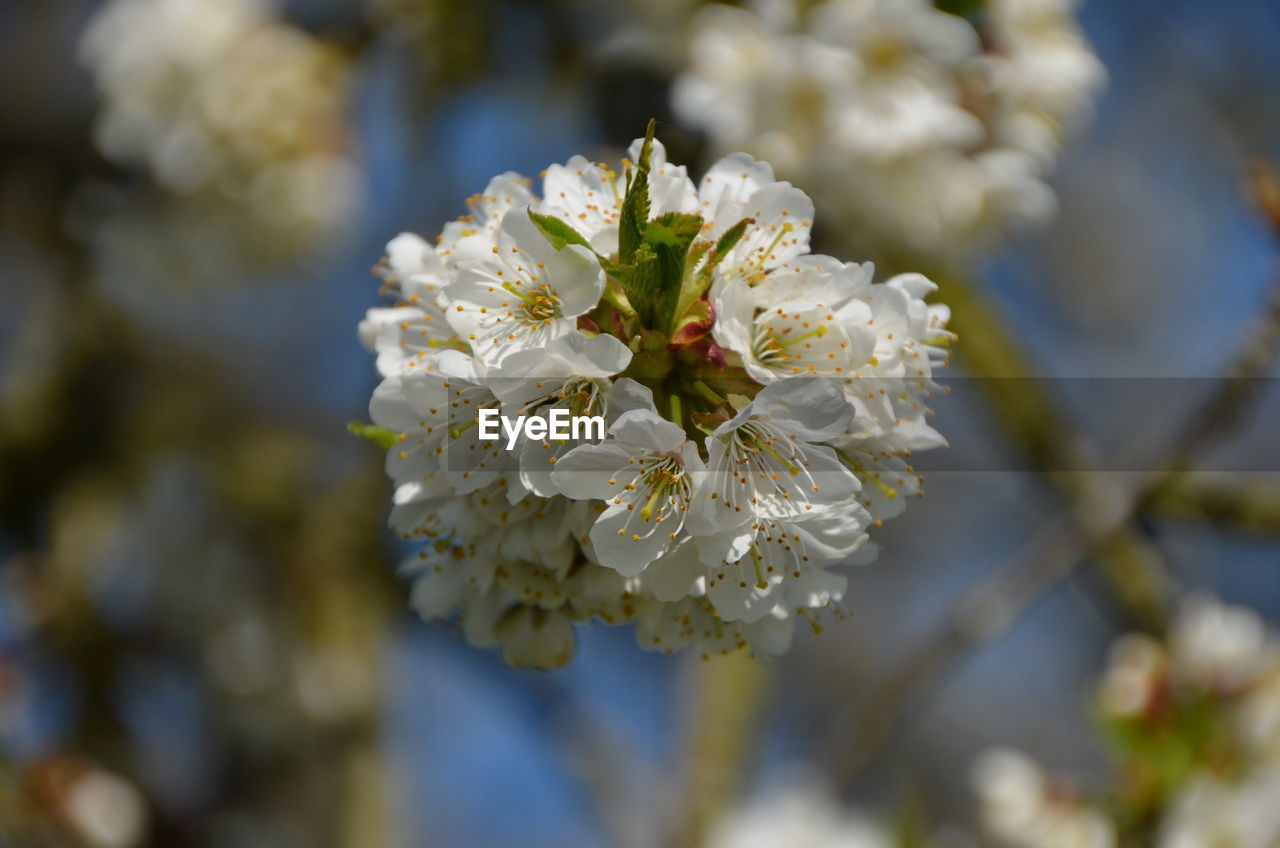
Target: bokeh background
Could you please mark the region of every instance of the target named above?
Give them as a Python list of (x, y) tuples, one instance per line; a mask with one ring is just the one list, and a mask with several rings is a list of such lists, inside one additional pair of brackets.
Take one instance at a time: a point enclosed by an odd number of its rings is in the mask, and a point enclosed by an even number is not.
[[(282, 82), (277, 64), (292, 42), (266, 46), (242, 71), (304, 94), (333, 65), (347, 74), (341, 102), (317, 106), (300, 144), (316, 146), (333, 170), (304, 170), (298, 197), (266, 210), (252, 187), (230, 208), (107, 157), (95, 121), (103, 105), (79, 46), (100, 5), (89, 0), (0, 0), (0, 844), (8, 846), (647, 846), (668, 843), (695, 777), (709, 677), (698, 658), (643, 653), (625, 629), (581, 628), (575, 662), (555, 674), (511, 670), (448, 628), (418, 622), (393, 571), (401, 552), (385, 525), (389, 494), (377, 448), (346, 433), (346, 422), (363, 419), (376, 376), (354, 326), (378, 295), (370, 269), (397, 231), (433, 234), (499, 171), (532, 174), (575, 153), (615, 157), (653, 116), (672, 156), (697, 171), (710, 161), (706, 138), (674, 117), (667, 97), (691, 3), (289, 0), (281, 19), (324, 46), (316, 67)], [(883, 696), (971, 590), (1004, 571), (1073, 504), (1150, 470), (1187, 421), (1200, 420), (1265, 313), (1279, 274), (1275, 230), (1249, 194), (1250, 162), (1280, 155), (1280, 9), (1272, 0), (1092, 0), (1079, 19), (1111, 78), (1091, 124), (1069, 147), (1052, 179), (1061, 206), (1056, 220), (974, 260), (969, 288), (1017, 344), (1004, 374), (967, 371), (963, 337), (936, 423), (953, 447), (932, 463), (924, 502), (879, 532), (879, 562), (850, 576), (849, 616), (762, 671), (747, 733), (723, 759), (733, 791), (747, 798), (798, 771), (825, 776), (845, 801), (892, 821), (907, 811), (958, 841), (974, 818), (968, 764), (991, 744), (1013, 744), (1088, 784), (1109, 774), (1088, 696), (1113, 638), (1144, 621), (1120, 573), (1159, 574), (1167, 587), (1200, 586), (1280, 620), (1280, 401), (1274, 364), (1251, 371), (1251, 402), (1224, 424), (1192, 477), (1139, 511), (1120, 554), (1097, 556), (936, 665), (902, 697)], [(1048, 393), (1062, 417), (1038, 421), (1054, 441), (1083, 431), (1100, 453), (1083, 487), (999, 397)]]

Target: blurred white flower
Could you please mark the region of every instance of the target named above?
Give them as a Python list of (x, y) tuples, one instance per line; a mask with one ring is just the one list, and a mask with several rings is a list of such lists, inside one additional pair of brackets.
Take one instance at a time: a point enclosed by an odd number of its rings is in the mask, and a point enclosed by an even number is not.
[(812, 5), (782, 0), (739, 8), (711, 5), (695, 18), (686, 67), (672, 89), (674, 107), (683, 120), (706, 131), (717, 151), (746, 150), (771, 160), (782, 173), (813, 192), (824, 212), (840, 220), (842, 237), (874, 255), (900, 259), (903, 253), (947, 261), (971, 256), (1012, 227), (1043, 222), (1055, 212), (1054, 194), (1044, 183), (1064, 133), (1082, 121), (1106, 75), (1076, 27), (1070, 5), (1056, 0), (1012, 0), (994, 3), (980, 28), (923, 0), (828, 0)]
[(1169, 637), (1169, 649), (1175, 674), (1178, 678), (1209, 690), (1235, 691), (1254, 681), (1270, 659), (1275, 657), (1275, 644), (1260, 616), (1248, 608), (1224, 604), (1204, 594), (1194, 594), (1185, 599), (1175, 618)]
[(1179, 793), (1160, 828), (1158, 848), (1269, 848), (1280, 843), (1280, 765), (1274, 765), (1265, 771), (1251, 776), (1240, 784), (1234, 784), (1204, 773), (1196, 775)]
[(842, 808), (827, 787), (814, 780), (783, 787), (727, 814), (714, 830), (707, 842), (708, 848), (873, 848), (889, 848), (896, 843), (889, 833), (861, 812)]
[(1270, 627), (1251, 609), (1225, 604), (1202, 591), (1184, 597), (1164, 640), (1132, 633), (1116, 641), (1098, 691), (1099, 705), (1118, 745), (1120, 780), (1096, 807), (1079, 801), (1023, 754), (1006, 750), (989, 751), (976, 762), (973, 774), (985, 829), (1007, 845), (1040, 848), (1081, 845), (1112, 845), (1119, 834), (1124, 844), (1149, 844), (1164, 848), (1269, 848), (1280, 843), (1280, 664)]
[(1031, 758), (1017, 751), (1000, 748), (987, 751), (975, 762), (971, 779), (980, 800), (980, 818), (985, 829), (1003, 844), (1016, 848), (1111, 848), (1117, 843), (1113, 825), (1101, 812), (1078, 800), (1052, 783)]
[(338, 51), (276, 18), (273, 5), (265, 0), (111, 0), (89, 21), (79, 51), (102, 97), (95, 138), (104, 154), (118, 163), (146, 168), (164, 189), (182, 196), (204, 195), (241, 208), (243, 238), (285, 243), (290, 248), (305, 248), (350, 222), (362, 182), (348, 155), (343, 113), (346, 107), (347, 65)]
[(1141, 634), (1130, 634), (1123, 637), (1112, 646), (1107, 667), (1099, 688), (1100, 705), (1107, 715), (1130, 718), (1140, 717), (1154, 706), (1167, 672), (1167, 661), (1161, 645), (1154, 638)]

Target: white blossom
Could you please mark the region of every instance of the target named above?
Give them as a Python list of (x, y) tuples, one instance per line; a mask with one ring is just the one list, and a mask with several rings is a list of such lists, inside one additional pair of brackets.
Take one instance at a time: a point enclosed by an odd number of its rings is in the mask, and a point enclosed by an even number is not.
[[(626, 395), (626, 386), (614, 397), (610, 379), (624, 370), (632, 357), (631, 351), (615, 337), (604, 335), (588, 338), (574, 331), (545, 348), (520, 351), (510, 356), (490, 374), (489, 384), (503, 403), (504, 413), (511, 416), (548, 415), (552, 410), (563, 409), (573, 416), (604, 416), (608, 413), (619, 414), (632, 402)], [(554, 439), (549, 435), (541, 439), (526, 438), (521, 442), (518, 459), (521, 483), (536, 494), (547, 496), (559, 493), (551, 478), (556, 463), (584, 439)]]
[(751, 533), (746, 530), (753, 517), (794, 518), (821, 507), (847, 502), (860, 487), (857, 479), (822, 442), (840, 436), (850, 417), (849, 404), (832, 382), (818, 378), (800, 377), (765, 386), (751, 403), (707, 437), (708, 456), (705, 489), (691, 510), (700, 534), (740, 532), (731, 549), (739, 556), (745, 553)]
[(1169, 638), (1171, 660), (1176, 674), (1190, 683), (1212, 690), (1234, 691), (1252, 682), (1274, 655), (1275, 646), (1264, 622), (1255, 612), (1246, 608), (1224, 604), (1206, 595), (1194, 594), (1185, 599), (1176, 617)]
[[(561, 218), (588, 239), (594, 249), (607, 256), (618, 251), (618, 225), (625, 188), (626, 168), (609, 168), (601, 163), (593, 163), (579, 154), (562, 165), (551, 165), (544, 174), (544, 198), (537, 207), (540, 212)], [(671, 212), (693, 212), (697, 205), (696, 193), (685, 167), (668, 163), (664, 146), (656, 140), (652, 143), (650, 186), (650, 217), (655, 218)], [(641, 141), (637, 140), (629, 148), (630, 161), (639, 158)]]
[[(517, 173), (502, 174), (468, 202), (469, 214), (447, 225), (434, 245), (409, 233), (394, 238), (378, 271), (394, 306), (372, 308), (358, 330), (383, 376), (369, 407), (395, 488), (390, 523), (401, 537), (424, 545), (402, 568), (415, 581), (413, 604), (426, 619), (456, 618), (473, 645), (499, 648), (511, 663), (558, 668), (572, 652), (577, 622), (634, 623), (639, 642), (647, 648), (777, 656), (789, 649), (798, 619), (818, 630), (821, 616), (841, 614), (848, 581), (835, 567), (873, 559), (869, 528), (920, 489), (904, 456), (944, 442), (924, 421), (934, 368), (944, 363), (946, 310), (924, 302), (933, 285), (914, 274), (875, 284), (873, 266), (808, 254), (814, 206), (801, 190), (774, 178), (771, 166), (742, 153), (722, 158), (697, 184), (654, 143), (640, 141), (616, 168), (575, 157), (546, 171), (540, 196)], [(524, 427), (572, 416), (608, 423), (607, 434)], [(649, 222), (626, 218), (644, 205), (622, 201), (636, 186), (647, 186)], [(657, 258), (674, 242), (691, 257), (675, 268)], [(627, 265), (620, 258), (623, 231), (644, 242)], [(507, 440), (494, 440), (488, 425), (500, 417)]]
[(576, 244), (556, 250), (531, 222), (525, 209), (513, 209), (504, 216), (489, 256), (460, 263), (460, 269), (441, 297), (446, 316), (455, 332), (469, 343), (476, 357), (488, 365), (496, 365), (512, 353), (541, 348), (576, 331), (576, 318), (596, 306), (603, 292), (606, 276), (590, 251)]
[(145, 169), (163, 189), (206, 212), (216, 212), (240, 241), (241, 253), (286, 251), (314, 246), (349, 223), (362, 182), (351, 158), (345, 120), (349, 67), (341, 52), (278, 18), (274, 3), (263, 0), (111, 0), (91, 17), (80, 43), (80, 54), (102, 99), (94, 130), (97, 145), (112, 161)]
[(1162, 823), (1157, 844), (1158, 848), (1267, 848), (1280, 842), (1280, 809), (1275, 802), (1280, 796), (1280, 763), (1237, 784), (1203, 773), (1196, 775), (1180, 793), (1173, 803), (1171, 811)]
[(1111, 848), (1118, 842), (1114, 827), (1105, 815), (1054, 786), (1040, 768), (1026, 755), (1010, 749), (999, 748), (987, 751), (977, 760), (972, 773), (972, 779), (980, 800), (982, 821), (988, 832), (1010, 848)]
[(1111, 846), (1117, 839), (1164, 848), (1266, 848), (1280, 841), (1280, 817), (1275, 802), (1280, 790), (1280, 664), (1270, 628), (1250, 609), (1225, 604), (1200, 590), (1184, 597), (1163, 640), (1146, 634), (1129, 634), (1116, 641), (1098, 689), (1098, 703), (1119, 744), (1116, 787), (1094, 804), (1081, 799), (1060, 779), (1048, 775), (1025, 754), (1003, 749), (989, 751), (977, 761), (973, 773), (985, 829), (1002, 843), (1017, 848), (1060, 848), (1064, 846)]
[(825, 214), (838, 216), (849, 241), (880, 256), (900, 259), (903, 253), (948, 261), (969, 257), (1012, 228), (1044, 222), (1055, 210), (1054, 195), (1044, 182), (1065, 134), (1084, 118), (1106, 75), (1074, 23), (1072, 4), (1058, 0), (1007, 0), (991, 4), (982, 38), (970, 20), (938, 10), (929, 0), (827, 0), (814, 4), (777, 0), (733, 8), (712, 4), (696, 15), (685, 68), (673, 84), (672, 101), (683, 120), (705, 130), (718, 151), (745, 150), (774, 162), (781, 174), (812, 190)]
[(872, 305), (856, 296), (874, 272), (869, 265), (842, 265), (823, 257), (802, 257), (754, 285), (742, 277), (720, 277), (710, 297), (716, 313), (715, 338), (720, 345), (739, 354), (750, 376), (764, 385), (795, 375), (839, 377), (856, 374), (869, 360), (876, 340), (872, 329)]
[(684, 525), (685, 515), (703, 464), (695, 446), (680, 427), (664, 419), (650, 408), (625, 412), (610, 429), (610, 437), (604, 444), (579, 446), (564, 456), (552, 476), (558, 489), (571, 498), (602, 500), (608, 505), (588, 534), (598, 559), (624, 576), (634, 576), (674, 547)]
[(860, 811), (842, 808), (829, 787), (812, 778), (799, 778), (775, 788), (739, 809), (730, 811), (716, 827), (708, 841), (709, 848), (774, 848), (785, 845), (789, 848), (889, 848), (896, 843), (889, 832)]

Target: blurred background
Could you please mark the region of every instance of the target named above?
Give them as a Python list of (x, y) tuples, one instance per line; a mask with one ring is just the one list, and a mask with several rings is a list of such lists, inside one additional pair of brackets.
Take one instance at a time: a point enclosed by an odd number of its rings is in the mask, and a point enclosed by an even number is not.
[[(208, 0), (195, 18), (126, 13), (94, 0), (0, 0), (0, 846), (446, 846), (637, 846), (688, 844), (681, 821), (732, 808), (800, 775), (849, 807), (942, 844), (980, 844), (969, 764), (991, 745), (1017, 746), (1090, 792), (1114, 775), (1090, 697), (1113, 639), (1135, 627), (1161, 633), (1171, 599), (1193, 586), (1280, 620), (1280, 402), (1266, 319), (1280, 278), (1275, 224), (1254, 196), (1280, 143), (1280, 7), (1270, 0), (1087, 2), (1078, 19), (1110, 79), (1049, 176), (1058, 214), (938, 268), (961, 338), (936, 422), (953, 447), (926, 462), (928, 497), (878, 534), (880, 560), (850, 575), (848, 619), (801, 638), (785, 659), (749, 670), (642, 652), (625, 628), (581, 627), (572, 666), (554, 674), (511, 670), (446, 627), (419, 622), (393, 569), (403, 551), (385, 526), (390, 493), (377, 448), (346, 433), (347, 421), (362, 420), (377, 376), (354, 326), (379, 296), (370, 270), (396, 232), (436, 233), (492, 175), (511, 169), (530, 175), (575, 153), (615, 159), (654, 116), (671, 158), (698, 174), (717, 154), (715, 139), (672, 109), (671, 84), (682, 73), (697, 0), (597, 3), (580, 0), (290, 0), (237, 21), (232, 4)], [(1183, 449), (1198, 472), (1165, 481), (1131, 505), (1114, 497)], [(851, 259), (887, 257), (843, 255), (845, 217), (818, 205), (818, 245)], [(201, 132), (183, 111), (192, 86), (208, 86)]]

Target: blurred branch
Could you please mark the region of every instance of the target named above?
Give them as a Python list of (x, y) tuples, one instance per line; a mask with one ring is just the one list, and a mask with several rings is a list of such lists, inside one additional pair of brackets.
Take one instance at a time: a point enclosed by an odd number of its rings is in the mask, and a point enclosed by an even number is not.
[(686, 669), (689, 676), (683, 689), (692, 693), (689, 722), (683, 749), (687, 752), (683, 814), (672, 845), (687, 848), (703, 845), (710, 830), (733, 802), (741, 785), (744, 772), (751, 754), (769, 677), (768, 666), (740, 651), (724, 656), (711, 656)]
[[(1165, 584), (1152, 550), (1130, 526), (1137, 514), (1177, 493), (1195, 461), (1239, 424), (1245, 411), (1255, 402), (1280, 345), (1280, 274), (1276, 276), (1263, 314), (1204, 405), (1188, 423), (1170, 451), (1166, 470), (1146, 475), (1138, 485), (1127, 489), (1111, 474), (1071, 473), (1064, 478), (1048, 475), (1073, 494), (1071, 508), (1032, 540), (1023, 553), (954, 603), (941, 626), (868, 696), (863, 707), (843, 710), (826, 734), (824, 749), (833, 752), (833, 774), (840, 783), (853, 780), (883, 748), (922, 688), (939, 685), (969, 653), (1000, 638), (1041, 598), (1090, 556), (1098, 556), (1121, 597), (1145, 606), (1156, 601)], [(1062, 434), (1048, 398), (1028, 392), (1022, 398), (1008, 392), (1006, 380), (987, 380), (996, 408), (1035, 455), (1065, 458), (1082, 446), (1080, 439), (1056, 445), (1044, 433)], [(978, 338), (971, 366), (996, 372), (982, 376), (1018, 376), (1020, 359), (995, 318), (976, 304), (976, 294), (960, 294), (962, 335), (969, 342), (977, 328), (992, 334)], [(966, 289), (952, 285), (946, 290), (949, 302)], [(1280, 234), (1280, 201), (1271, 219)], [(1268, 169), (1265, 184), (1275, 189), (1274, 175)], [(1036, 416), (1043, 416), (1044, 434), (1038, 429)], [(1074, 467), (1055, 463), (1046, 467)]]
[(1166, 487), (1152, 498), (1146, 509), (1158, 515), (1208, 521), (1228, 529), (1272, 535), (1280, 535), (1280, 479), (1260, 480), (1241, 479), (1239, 475), (1226, 478), (1191, 473)]
[(1095, 515), (1115, 498), (1107, 478), (1075, 469), (1100, 467), (1098, 449), (1036, 378), (1028, 356), (1009, 330), (1012, 323), (1003, 319), (973, 286), (940, 275), (940, 300), (952, 307), (951, 327), (961, 338), (956, 352), (967, 369), (978, 379), (1000, 423), (1067, 502), (1067, 514), (1082, 535), (1096, 539), (1103, 534), (1116, 537), (1099, 558), (1099, 565), (1112, 590), (1139, 624), (1150, 630), (1161, 629), (1168, 586), (1161, 558), (1136, 529), (1104, 528)]

